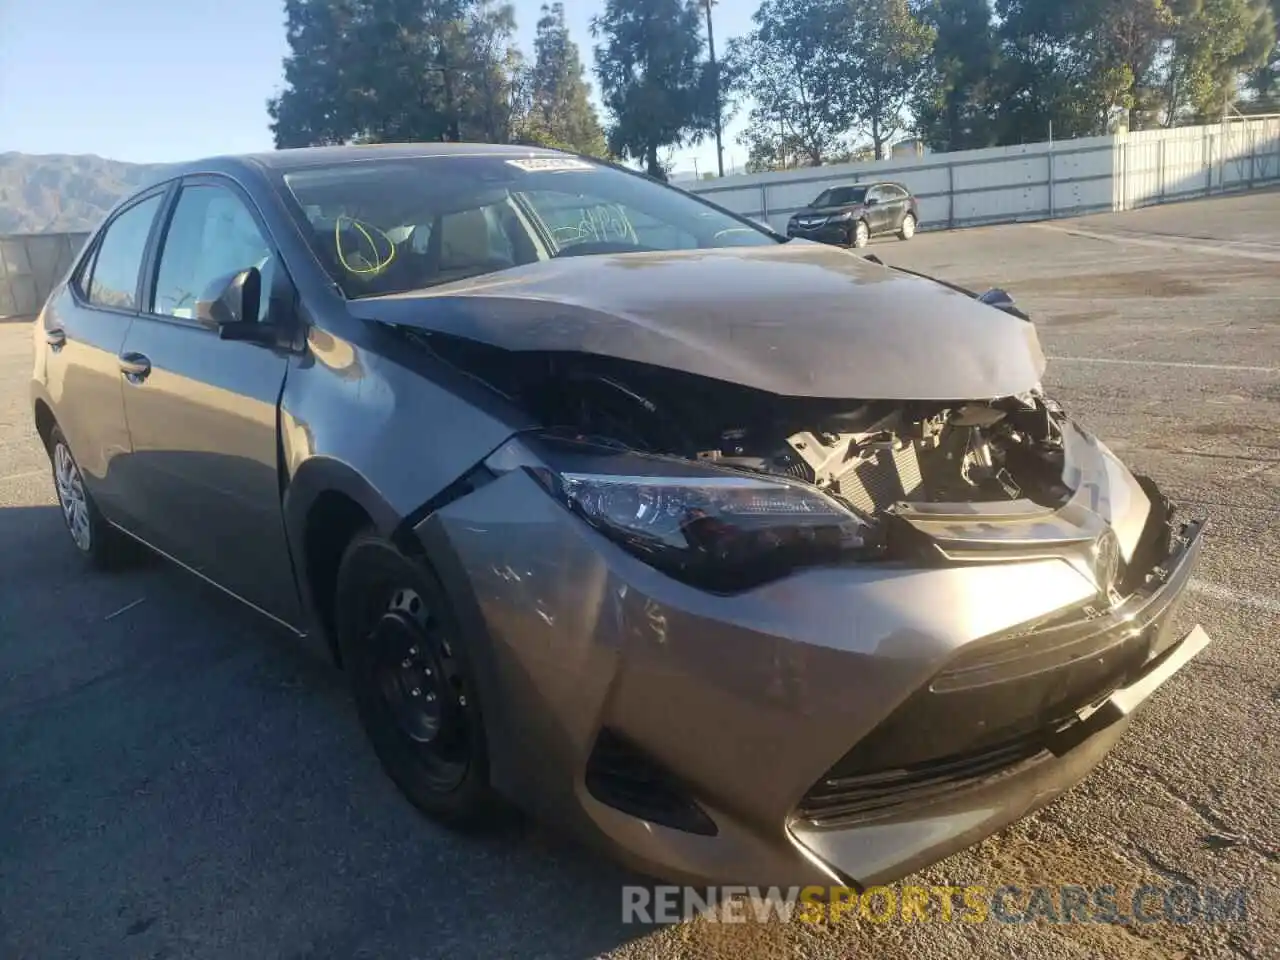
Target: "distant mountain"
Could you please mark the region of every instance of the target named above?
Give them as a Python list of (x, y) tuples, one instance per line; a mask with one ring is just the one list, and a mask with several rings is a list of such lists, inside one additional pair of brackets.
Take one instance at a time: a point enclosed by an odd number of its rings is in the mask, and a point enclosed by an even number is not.
[(75, 232), (91, 230), (120, 198), (157, 178), (167, 165), (136, 164), (110, 160), (91, 155), (33, 155), (10, 152), (0, 154), (0, 234), (52, 232)]

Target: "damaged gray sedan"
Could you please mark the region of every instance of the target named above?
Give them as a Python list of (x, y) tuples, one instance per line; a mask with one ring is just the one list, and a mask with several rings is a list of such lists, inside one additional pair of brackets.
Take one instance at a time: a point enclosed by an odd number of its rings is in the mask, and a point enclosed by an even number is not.
[(141, 542), (296, 632), (345, 669), (363, 723), (385, 769), (416, 806), (450, 823), (480, 823), (514, 804), (651, 874), (690, 882), (871, 885), (898, 878), (989, 835), (1076, 784), (1119, 740), (1133, 711), (1209, 642), (1204, 630), (1174, 631), (1174, 613), (1201, 548), (1202, 521), (1183, 521), (1149, 478), (1136, 477), (1040, 390), (1044, 361), (1034, 328), (1005, 297), (983, 298), (825, 246), (785, 238), (688, 195), (607, 164), (527, 148), (439, 144), (302, 150), (194, 163), (122, 203), (98, 230), (37, 321), (32, 406), (75, 548), (101, 567), (125, 561)]

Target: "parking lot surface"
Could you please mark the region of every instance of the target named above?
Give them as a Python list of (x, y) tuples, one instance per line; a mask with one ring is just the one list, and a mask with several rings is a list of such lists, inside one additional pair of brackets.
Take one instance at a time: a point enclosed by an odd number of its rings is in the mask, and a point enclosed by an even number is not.
[(26, 399), (31, 360), (31, 324), (0, 321), (0, 958), (300, 958), (873, 957), (1280, 957), (1280, 348), (1280, 193), (1261, 193), (1076, 220), (986, 228), (874, 243), (869, 253), (973, 287), (1003, 286), (1036, 318), (1050, 362), (1046, 387), (1138, 471), (1149, 473), (1191, 513), (1209, 514), (1213, 524), (1183, 620), (1205, 624), (1215, 643), (1153, 698), (1116, 752), (1085, 783), (1043, 811), (909, 882), (924, 885), (1190, 885), (1247, 891), (1247, 920), (1227, 923), (783, 923), (728, 925), (704, 919), (657, 929), (622, 924), (620, 886), (637, 878), (528, 824), (486, 838), (453, 835), (417, 815), (398, 795), (366, 747), (339, 675), (230, 600), (158, 561), (112, 576), (84, 572), (64, 531)]

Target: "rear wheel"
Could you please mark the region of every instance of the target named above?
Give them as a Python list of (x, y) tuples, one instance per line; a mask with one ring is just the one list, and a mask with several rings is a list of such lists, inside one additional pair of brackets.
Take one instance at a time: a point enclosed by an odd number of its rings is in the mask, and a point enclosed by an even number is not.
[(136, 555), (132, 542), (108, 523), (102, 515), (85, 484), (81, 471), (60, 428), (54, 426), (49, 435), (49, 452), (57, 496), (63, 517), (73, 543), (82, 556), (91, 564), (100, 569), (109, 569), (119, 566)]
[(856, 248), (863, 248), (868, 245), (870, 238), (870, 231), (866, 220), (858, 220), (854, 225), (850, 235), (850, 246)]
[(475, 826), (491, 821), (500, 808), (489, 785), (487, 747), (478, 699), (457, 622), (445, 593), (431, 572), (374, 533), (360, 533), (346, 549), (337, 577), (335, 619), (341, 655), (361, 722), (386, 772), (413, 803), (429, 815), (455, 826)]
[(899, 231), (898, 235), (901, 240), (910, 240), (915, 234), (917, 226), (917, 221), (914, 214), (908, 213), (904, 219)]

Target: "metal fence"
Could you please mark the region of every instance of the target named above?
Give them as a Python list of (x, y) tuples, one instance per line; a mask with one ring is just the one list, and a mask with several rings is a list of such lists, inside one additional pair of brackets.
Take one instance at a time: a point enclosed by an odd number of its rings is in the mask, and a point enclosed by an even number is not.
[(88, 237), (87, 233), (50, 233), (0, 236), (0, 319), (33, 315), (39, 312), (51, 289), (66, 273)]
[(922, 227), (936, 229), (1043, 219), (1129, 209), (1150, 204), (1280, 183), (1280, 116), (1237, 119), (1213, 125), (1156, 130), (1050, 142), (731, 177), (694, 183), (687, 188), (740, 214), (767, 220), (775, 229), (784, 229), (787, 218), (828, 186), (887, 179), (904, 183), (920, 200)]

